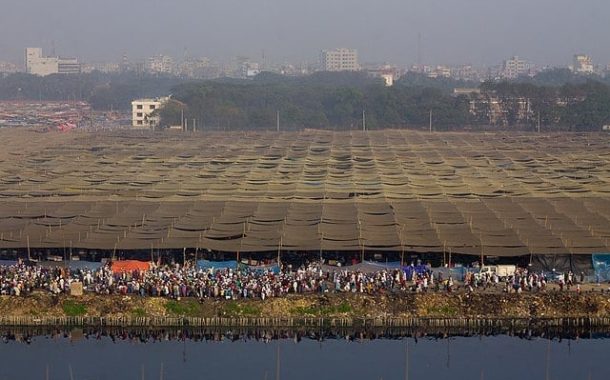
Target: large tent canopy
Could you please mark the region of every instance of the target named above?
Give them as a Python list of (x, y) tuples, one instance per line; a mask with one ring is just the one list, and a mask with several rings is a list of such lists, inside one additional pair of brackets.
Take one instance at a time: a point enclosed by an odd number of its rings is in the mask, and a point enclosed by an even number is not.
[(606, 134), (432, 133), (392, 130), (365, 132), (334, 132), (315, 130), (296, 132), (249, 132), (181, 134), (127, 131), (44, 133), (28, 129), (0, 129), (4, 149), (0, 154), (0, 248), (64, 248), (137, 250), (197, 248), (231, 252), (310, 251), (380, 251), (447, 252), (477, 255), (505, 256), (610, 253), (610, 136)]

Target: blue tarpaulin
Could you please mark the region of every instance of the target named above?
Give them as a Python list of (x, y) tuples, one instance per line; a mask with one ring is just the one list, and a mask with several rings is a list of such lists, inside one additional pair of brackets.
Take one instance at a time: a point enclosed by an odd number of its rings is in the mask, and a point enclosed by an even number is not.
[(202, 260), (198, 260), (197, 263), (198, 267), (205, 270), (209, 269), (218, 270), (232, 269), (235, 270), (237, 269), (237, 261), (216, 261)]
[(67, 266), (71, 269), (75, 270), (77, 269), (86, 270), (90, 270), (94, 271), (99, 269), (104, 265), (100, 262), (80, 261), (72, 260), (71, 261), (67, 261), (65, 262)]
[(13, 260), (0, 260), (0, 266), (6, 267), (11, 266), (13, 266), (17, 264), (17, 261)]
[(278, 274), (280, 273), (280, 269), (279, 265), (276, 264), (272, 265), (268, 265), (254, 266), (241, 263), (240, 266), (241, 269), (245, 269), (255, 273), (261, 273), (270, 271), (274, 273), (274, 274)]
[(413, 273), (417, 273), (418, 275), (422, 275), (426, 273), (428, 271), (428, 267), (420, 264), (421, 265), (414, 265), (405, 266), (402, 268), (406, 274), (407, 278), (411, 278), (413, 275)]
[[(450, 276), (455, 280), (464, 281), (465, 276), (469, 269), (465, 267), (458, 266), (449, 268), (444, 267), (438, 268), (432, 268), (432, 272), (435, 277), (438, 276), (438, 273), (442, 273), (443, 278), (446, 279)], [(470, 269), (471, 272), (475, 271), (475, 269), (471, 268)]]
[(609, 252), (604, 254), (592, 254), (592, 262), (595, 274), (596, 280), (597, 281), (605, 282), (610, 281), (610, 256)]

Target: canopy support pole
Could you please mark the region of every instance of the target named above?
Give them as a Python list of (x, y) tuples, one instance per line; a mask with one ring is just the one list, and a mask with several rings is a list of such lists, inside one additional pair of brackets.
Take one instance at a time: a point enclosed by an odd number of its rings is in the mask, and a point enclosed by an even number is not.
[(278, 265), (281, 271), (282, 266), (281, 261), (281, 251), (283, 243), (283, 236), (281, 236), (280, 239), (278, 247), (277, 260)]

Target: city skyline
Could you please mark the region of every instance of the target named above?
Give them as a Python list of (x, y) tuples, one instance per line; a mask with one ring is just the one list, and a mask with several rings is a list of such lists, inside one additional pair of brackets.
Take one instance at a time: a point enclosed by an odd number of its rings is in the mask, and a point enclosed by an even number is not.
[[(21, 59), (23, 47), (38, 46), (50, 52), (54, 50), (66, 56), (76, 56), (87, 62), (118, 60), (126, 52), (134, 59), (143, 59), (156, 53), (181, 58), (186, 50), (191, 56), (203, 56), (224, 62), (240, 54), (256, 59), (263, 55), (276, 62), (301, 62), (315, 59), (320, 50), (337, 47), (350, 47), (358, 50), (363, 63), (382, 60), (402, 65), (415, 63), (459, 65), (491, 66), (511, 56), (518, 55), (540, 65), (565, 66), (571, 63), (573, 54), (591, 54), (602, 66), (610, 62), (610, 52), (604, 42), (604, 36), (610, 34), (610, 27), (603, 16), (610, 13), (610, 4), (599, 0), (570, 1), (566, 0), (540, 0), (534, 3), (523, 0), (509, 2), (470, 0), (451, 1), (431, 0), (365, 2), (361, 0), (336, 0), (329, 4), (316, 0), (308, 2), (262, 0), (246, 6), (235, 0), (221, 2), (185, 0), (170, 2), (136, 0), (128, 2), (110, 0), (102, 3), (90, 2), (25, 0), (15, 4), (5, 4), (0, 21), (0, 60), (15, 61)], [(27, 28), (20, 20), (28, 19)], [(149, 50), (153, 40), (155, 51)]]
[(485, 67), (477, 67), (470, 65), (450, 65), (442, 64), (434, 65), (416, 64), (405, 67), (387, 62), (381, 63), (368, 63), (360, 62), (357, 50), (346, 48), (338, 48), (330, 50), (321, 50), (317, 63), (290, 64), (273, 62), (265, 59), (261, 61), (242, 56), (236, 57), (227, 65), (206, 58), (185, 56), (180, 59), (165, 55), (155, 55), (139, 61), (130, 61), (128, 56), (124, 55), (120, 61), (95, 63), (79, 61), (79, 58), (63, 58), (58, 55), (51, 56), (44, 54), (42, 48), (30, 48), (25, 48), (25, 64), (22, 70), (15, 66), (0, 60), (0, 72), (6, 73), (22, 71), (32, 74), (43, 76), (54, 74), (73, 74), (99, 71), (108, 73), (129, 71), (146, 72), (153, 74), (169, 74), (186, 78), (207, 79), (225, 76), (251, 78), (264, 71), (293, 76), (306, 75), (316, 71), (365, 71), (375, 76), (381, 77), (391, 83), (407, 72), (413, 72), (425, 74), (431, 78), (441, 77), (474, 81), (481, 81), (489, 79), (516, 79), (523, 76), (534, 76), (543, 71), (555, 68), (567, 68), (576, 74), (607, 76), (610, 66), (599, 65), (591, 56), (584, 54), (573, 54), (572, 64), (567, 66), (541, 66), (521, 57), (513, 56), (493, 66)]

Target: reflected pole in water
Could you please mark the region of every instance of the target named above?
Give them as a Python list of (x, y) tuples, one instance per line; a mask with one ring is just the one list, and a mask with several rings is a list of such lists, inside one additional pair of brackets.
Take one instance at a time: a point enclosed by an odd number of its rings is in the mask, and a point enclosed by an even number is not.
[(165, 363), (161, 362), (160, 373), (160, 380), (163, 380), (164, 376), (164, 364)]
[(186, 330), (183, 330), (183, 362), (185, 363), (187, 362), (186, 351)]
[(550, 364), (551, 344), (551, 340), (549, 339), (546, 353), (545, 366), (545, 380), (550, 380)]
[(280, 345), (278, 340), (277, 350), (276, 363), (276, 380), (280, 380)]
[(408, 337), (406, 342), (405, 357), (405, 380), (408, 380), (409, 378), (409, 343), (408, 339), (409, 339)]
[(74, 380), (73, 372), (72, 367), (73, 366), (69, 365), (69, 374), (70, 380)]
[(450, 339), (448, 336), (447, 341), (447, 362), (446, 364), (447, 368), (450, 368)]

